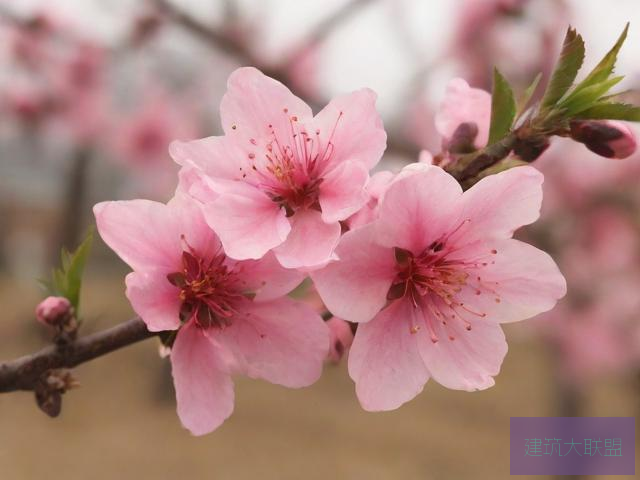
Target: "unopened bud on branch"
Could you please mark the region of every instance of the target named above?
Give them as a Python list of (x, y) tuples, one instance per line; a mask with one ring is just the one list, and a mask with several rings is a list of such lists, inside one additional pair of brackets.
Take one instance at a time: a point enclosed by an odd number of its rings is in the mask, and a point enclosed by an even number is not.
[(625, 123), (612, 120), (600, 120), (596, 121), (587, 120), (583, 121), (575, 121), (570, 123), (571, 136), (573, 139), (584, 144), (592, 151), (604, 157), (622, 159), (631, 155), (635, 152), (637, 144), (635, 136), (631, 130)]
[(50, 296), (46, 298), (37, 306), (35, 311), (37, 320), (46, 325), (57, 327), (67, 323), (73, 314), (73, 308), (70, 302), (67, 298), (63, 297)]

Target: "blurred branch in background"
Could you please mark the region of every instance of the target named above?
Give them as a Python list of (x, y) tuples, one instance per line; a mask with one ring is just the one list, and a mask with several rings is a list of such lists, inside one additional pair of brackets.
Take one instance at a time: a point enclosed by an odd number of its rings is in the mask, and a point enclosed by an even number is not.
[[(295, 83), (290, 77), (290, 66), (299, 60), (306, 49), (324, 42), (340, 25), (352, 18), (354, 14), (366, 6), (371, 4), (376, 0), (354, 0), (346, 4), (317, 25), (315, 29), (308, 33), (303, 43), (276, 65), (265, 63), (253, 53), (249, 47), (239, 38), (205, 24), (185, 13), (167, 0), (151, 0), (161, 12), (193, 34), (218, 50), (234, 58), (239, 64), (254, 66), (270, 77), (274, 78), (285, 84), (291, 89)], [(419, 147), (402, 138), (397, 138), (389, 133), (386, 153), (405, 158), (410, 161), (415, 161), (420, 151)], [(321, 106), (327, 103), (325, 99), (300, 92), (293, 91), (317, 112)]]
[(55, 237), (49, 257), (52, 265), (56, 265), (59, 259), (59, 253), (63, 248), (70, 249), (79, 243), (82, 226), (82, 217), (86, 204), (86, 195), (88, 187), (88, 176), (91, 159), (91, 151), (89, 147), (79, 146), (73, 156), (69, 173), (66, 177), (66, 182), (60, 221), (57, 223), (58, 227)]
[(286, 67), (301, 60), (307, 49), (310, 47), (316, 46), (322, 43), (341, 25), (350, 19), (363, 8), (373, 3), (378, 0), (351, 0), (321, 21), (314, 29), (307, 34), (301, 45), (294, 49), (293, 53), (289, 54), (281, 64), (281, 70), (286, 71)]
[[(348, 20), (363, 7), (374, 2), (376, 0), (352, 0), (321, 21), (306, 37), (297, 48), (276, 66), (268, 65), (259, 59), (243, 41), (221, 29), (215, 29), (197, 20), (184, 12), (167, 0), (151, 0), (160, 11), (191, 32), (223, 52), (233, 57), (242, 64), (252, 65), (261, 70), (266, 74), (284, 83), (288, 83), (288, 77), (287, 70), (290, 65), (298, 61), (306, 49), (311, 45), (317, 45), (325, 41), (335, 29)], [(311, 101), (316, 107), (320, 102), (316, 99), (307, 99), (307, 102)]]

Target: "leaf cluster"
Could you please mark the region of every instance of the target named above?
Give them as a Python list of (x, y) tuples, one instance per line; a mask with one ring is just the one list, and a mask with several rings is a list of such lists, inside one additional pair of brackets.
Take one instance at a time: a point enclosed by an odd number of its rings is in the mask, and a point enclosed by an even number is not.
[(83, 271), (90, 251), (93, 238), (93, 230), (90, 230), (87, 234), (82, 242), (75, 251), (71, 252), (64, 248), (61, 250), (61, 267), (53, 268), (50, 280), (42, 282), (50, 294), (67, 298), (74, 308), (76, 312), (78, 311)]

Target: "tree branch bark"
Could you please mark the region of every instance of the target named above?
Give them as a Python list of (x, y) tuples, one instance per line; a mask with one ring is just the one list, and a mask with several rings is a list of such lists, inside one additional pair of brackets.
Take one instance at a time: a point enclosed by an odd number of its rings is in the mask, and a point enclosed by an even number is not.
[(159, 333), (148, 331), (141, 318), (137, 317), (113, 327), (81, 338), (69, 345), (63, 346), (52, 345), (43, 349), (38, 352), (9, 361), (0, 364), (0, 393), (6, 393), (21, 390), (34, 391), (38, 383), (48, 371), (63, 368), (71, 368), (119, 349), (157, 335)]

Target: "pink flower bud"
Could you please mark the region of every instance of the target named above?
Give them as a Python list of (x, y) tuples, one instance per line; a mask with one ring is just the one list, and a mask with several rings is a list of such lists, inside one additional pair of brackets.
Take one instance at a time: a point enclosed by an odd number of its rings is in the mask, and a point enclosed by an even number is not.
[(571, 137), (575, 140), (584, 144), (591, 150), (599, 155), (609, 158), (615, 158), (620, 159), (625, 158), (631, 155), (635, 152), (637, 146), (635, 136), (631, 129), (624, 122), (609, 120), (600, 120), (596, 121), (575, 121), (570, 124), (571, 133)]
[(333, 317), (326, 322), (330, 332), (330, 349), (328, 357), (328, 360), (334, 363), (338, 363), (351, 345), (353, 341), (354, 336), (349, 323), (337, 317)]
[(68, 320), (72, 313), (72, 306), (68, 299), (63, 297), (49, 296), (41, 302), (36, 308), (36, 317), (38, 321), (46, 325), (57, 326), (61, 325)]

